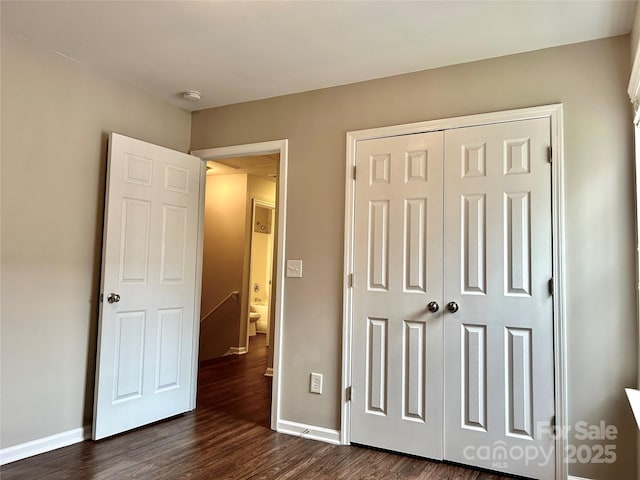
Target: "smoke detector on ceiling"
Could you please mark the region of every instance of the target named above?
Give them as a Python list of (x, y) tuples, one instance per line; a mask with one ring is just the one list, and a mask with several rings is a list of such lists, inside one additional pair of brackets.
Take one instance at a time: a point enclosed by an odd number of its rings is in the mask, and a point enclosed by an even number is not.
[(202, 96), (201, 92), (193, 90), (187, 90), (182, 93), (183, 99), (188, 101), (195, 102), (200, 101)]

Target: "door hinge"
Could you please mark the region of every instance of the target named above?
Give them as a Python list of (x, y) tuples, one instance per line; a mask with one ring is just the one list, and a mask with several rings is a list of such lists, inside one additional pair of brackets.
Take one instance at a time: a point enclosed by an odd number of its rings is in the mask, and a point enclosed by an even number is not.
[(352, 174), (353, 176), (353, 180), (356, 180), (356, 166), (353, 166), (353, 170)]
[(549, 295), (553, 296), (554, 294), (554, 281), (553, 277), (548, 280), (548, 289)]
[(352, 273), (351, 272), (348, 276), (348, 287), (351, 288), (353, 287), (354, 279), (354, 274)]
[(550, 145), (547, 149), (547, 157), (548, 163), (552, 163), (552, 157), (553, 159), (552, 152), (552, 148)]
[(556, 425), (556, 417), (554, 414), (551, 419), (550, 424), (552, 429), (555, 429)]
[(99, 303), (103, 303), (104, 299), (104, 295), (101, 293), (99, 296)]
[(352, 401), (352, 386), (350, 386), (346, 388), (346, 401)]

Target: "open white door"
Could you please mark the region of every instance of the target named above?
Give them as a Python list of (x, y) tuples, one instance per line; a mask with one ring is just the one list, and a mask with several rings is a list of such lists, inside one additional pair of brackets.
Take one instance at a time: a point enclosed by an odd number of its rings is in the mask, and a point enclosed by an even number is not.
[(190, 410), (196, 303), (197, 270), (196, 263), (201, 162), (199, 158), (116, 134), (110, 134), (101, 287), (103, 301), (100, 305), (93, 429), (93, 439), (100, 439)]

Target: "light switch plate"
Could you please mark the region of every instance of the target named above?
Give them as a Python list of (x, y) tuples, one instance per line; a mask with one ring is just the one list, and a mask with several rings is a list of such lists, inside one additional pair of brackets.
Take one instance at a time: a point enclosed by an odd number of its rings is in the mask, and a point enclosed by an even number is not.
[(287, 260), (286, 271), (286, 277), (295, 278), (302, 278), (302, 260)]

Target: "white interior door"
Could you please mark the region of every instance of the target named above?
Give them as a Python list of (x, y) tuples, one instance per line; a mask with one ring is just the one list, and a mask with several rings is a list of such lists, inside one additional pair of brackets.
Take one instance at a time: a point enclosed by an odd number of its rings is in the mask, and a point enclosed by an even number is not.
[(437, 459), (442, 459), (442, 310), (432, 314), (426, 307), (431, 302), (440, 302), (443, 296), (442, 275), (442, 192), (443, 132), (361, 141), (357, 148), (357, 169), (355, 211), (355, 231), (352, 375), (351, 442)]
[(109, 146), (101, 290), (104, 298), (100, 306), (96, 381), (94, 409), (93, 438), (99, 439), (187, 411), (190, 405), (196, 297), (196, 260), (201, 162), (199, 158), (112, 133)]
[(445, 315), (445, 458), (452, 461), (535, 478), (554, 479), (555, 465), (554, 443), (547, 430), (554, 414), (553, 309), (548, 283), (552, 276), (551, 187), (551, 166), (547, 159), (547, 150), (550, 145), (550, 122), (548, 118), (537, 119), (450, 130), (445, 133), (445, 303), (456, 302), (459, 310)]

